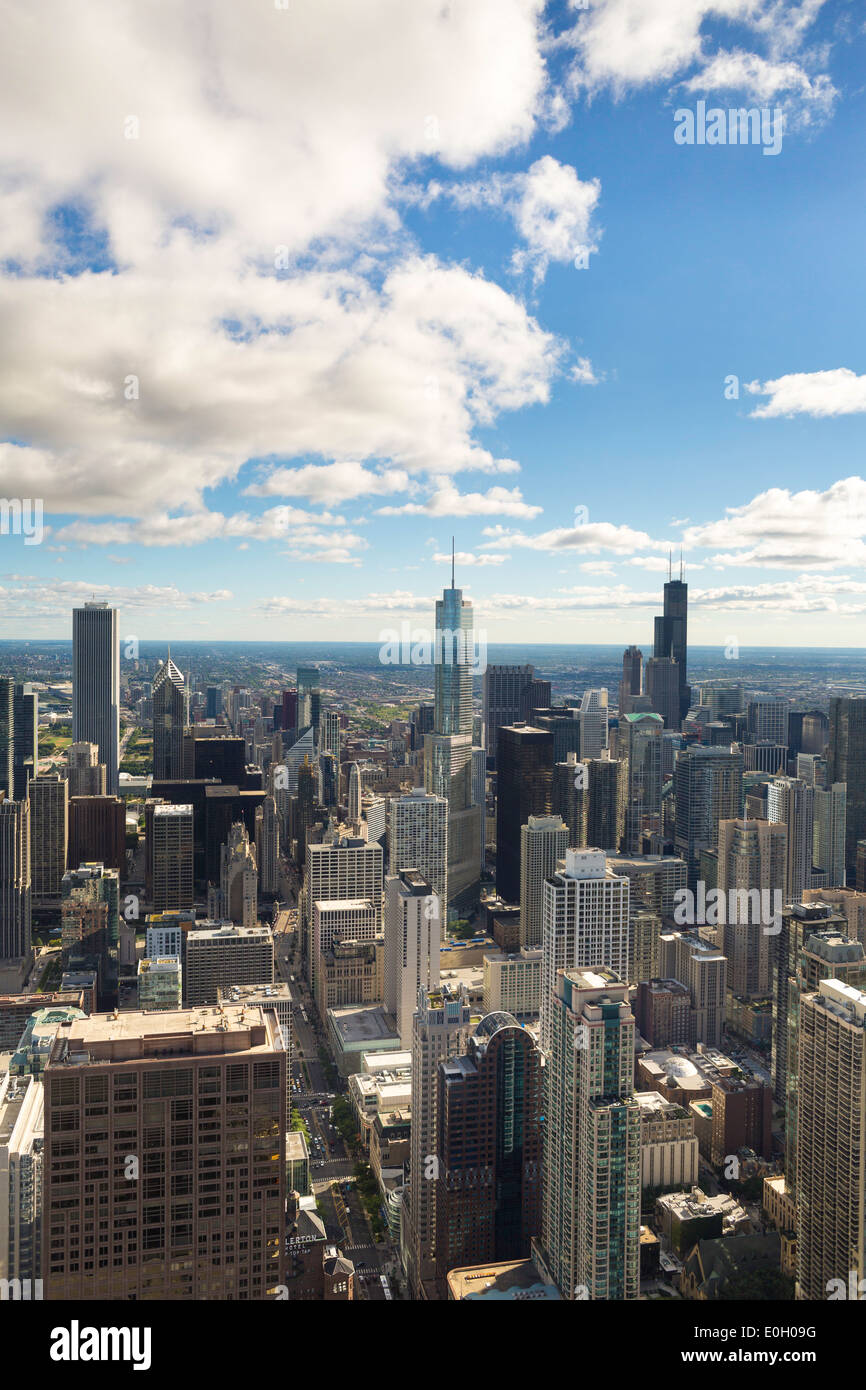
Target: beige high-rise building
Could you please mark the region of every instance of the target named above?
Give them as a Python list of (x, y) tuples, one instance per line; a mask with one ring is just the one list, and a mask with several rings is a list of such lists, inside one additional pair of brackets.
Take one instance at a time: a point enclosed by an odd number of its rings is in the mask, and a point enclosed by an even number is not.
[(262, 892), (269, 895), (276, 895), (279, 890), (279, 819), (275, 798), (270, 794), (257, 809), (255, 820), (255, 840), (256, 854), (259, 873), (259, 886)]
[[(286, 1189), (286, 1058), (275, 1014), (260, 1007), (226, 1004), (219, 1009), (90, 1016), (59, 1030), (44, 1074), (45, 1122), (43, 1280), (47, 1300), (261, 1300), (275, 1296), (283, 1281)], [(87, 1151), (94, 1142), (103, 1146), (96, 1156)], [(95, 1140), (94, 1115), (104, 1138)]]
[(250, 928), (224, 923), (217, 926), (206, 926), (187, 932), (184, 968), (184, 990), (188, 1006), (217, 1003), (220, 988), (228, 989), (233, 985), (254, 984), (272, 984), (274, 980), (274, 941), (271, 929), (262, 925)]
[(412, 1044), (413, 1020), (420, 986), (431, 992), (439, 987), (443, 905), (428, 880), (417, 869), (405, 868), (398, 874), (386, 878), (385, 915), (385, 1006), (395, 1017), (402, 1047), (410, 1048)]
[(70, 744), (67, 753), (67, 761), (69, 792), (69, 797), (80, 796), (106, 796), (106, 771), (105, 764), (99, 762), (99, 749), (96, 743), (83, 741)]
[(33, 903), (37, 906), (60, 898), (62, 877), (66, 869), (68, 838), (68, 782), (58, 774), (44, 774), (31, 779), (28, 793), (31, 805), (31, 882)]
[(545, 879), (556, 873), (558, 863), (564, 859), (568, 846), (568, 827), (560, 815), (530, 816), (528, 822), (521, 827), (520, 888), (520, 940), (523, 947), (540, 947), (543, 939), (543, 886)]
[(414, 788), (410, 793), (388, 798), (388, 857), (389, 873), (394, 876), (404, 869), (415, 868), (429, 881), (433, 890), (445, 904), (448, 898), (448, 801), (446, 797), (427, 792), (422, 788)]
[(787, 853), (787, 833), (785, 825), (762, 820), (733, 819), (719, 821), (718, 858), (718, 888), (723, 896), (719, 919), (722, 948), (728, 960), (728, 988), (734, 995), (746, 998), (761, 998), (772, 991), (773, 942), (781, 927), (781, 911), (785, 896)]
[[(232, 825), (228, 841), (221, 848), (220, 884), (218, 889), (211, 885), (208, 896), (208, 909), (211, 917), (229, 921), (250, 929), (256, 925), (258, 918), (258, 871), (255, 848), (242, 821)], [(154, 809), (154, 819), (160, 808)]]
[(798, 1298), (824, 1301), (835, 1291), (835, 1296), (861, 1298), (860, 1282), (866, 1275), (866, 994), (836, 979), (820, 980), (817, 991), (800, 999), (798, 1035), (798, 1119), (796, 1139)]

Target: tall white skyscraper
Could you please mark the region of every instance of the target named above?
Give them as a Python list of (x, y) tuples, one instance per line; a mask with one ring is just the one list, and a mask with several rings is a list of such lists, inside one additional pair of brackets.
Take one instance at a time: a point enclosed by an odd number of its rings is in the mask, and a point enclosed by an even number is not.
[(336, 711), (324, 710), (320, 712), (318, 732), (318, 745), (320, 753), (332, 753), (339, 766), (340, 752), (340, 717)]
[(805, 890), (811, 887), (813, 856), (815, 789), (796, 779), (784, 777), (770, 781), (767, 790), (767, 815), (770, 822), (785, 825), (787, 832), (787, 861), (785, 885), (785, 901), (791, 903), (800, 903)]
[(385, 1006), (395, 1017), (402, 1047), (409, 1049), (412, 1044), (412, 1022), (417, 1003), (419, 986), (432, 991), (439, 986), (442, 909), (440, 900), (425, 877), (416, 869), (404, 869), (385, 880)]
[(349, 767), (348, 788), (348, 820), (353, 830), (356, 834), (360, 828), (362, 803), (362, 782), (360, 769), (357, 763), (353, 762)]
[(580, 757), (583, 762), (593, 758), (600, 758), (603, 751), (608, 748), (608, 692), (606, 688), (586, 690), (582, 697), (578, 716), (580, 727)]
[(73, 711), (72, 732), (73, 742), (89, 742), (97, 744), (100, 762), (106, 766), (106, 790), (109, 795), (116, 795), (118, 790), (119, 708), (120, 703), (118, 613), (105, 602), (87, 602), (84, 607), (73, 609)]
[(593, 970), (604, 967), (614, 971), (620, 980), (630, 979), (629, 926), (630, 885), (628, 877), (607, 874), (606, 854), (599, 849), (566, 850), (563, 872), (552, 875), (542, 884), (542, 951), (541, 1047), (546, 1051), (550, 1042), (550, 1013), (558, 971), (572, 968)]
[(568, 845), (568, 827), (560, 815), (530, 816), (528, 822), (521, 827), (520, 890), (520, 940), (523, 947), (537, 947), (543, 943), (543, 886), (545, 878), (556, 873), (558, 863), (564, 858)]
[(388, 866), (390, 875), (396, 875), (403, 869), (413, 868), (420, 871), (444, 904), (448, 897), (448, 802), (446, 797), (428, 793), (422, 788), (414, 788), (409, 794), (390, 797), (388, 805)]

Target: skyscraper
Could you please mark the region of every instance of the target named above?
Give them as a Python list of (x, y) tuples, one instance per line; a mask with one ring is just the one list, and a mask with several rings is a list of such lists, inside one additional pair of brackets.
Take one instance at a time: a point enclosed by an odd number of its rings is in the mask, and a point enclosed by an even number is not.
[(14, 726), (13, 749), (13, 796), (17, 801), (26, 798), (29, 780), (37, 775), (39, 762), (38, 745), (38, 695), (29, 684), (15, 683), (13, 695), (13, 722)]
[(484, 1016), (467, 1042), (466, 1051), (439, 1064), (436, 1153), (439, 1169), (436, 1191), (435, 1244), (438, 1288), (444, 1292), (448, 1272), (456, 1267), (529, 1258), (531, 1240), (540, 1234), (541, 1196), (541, 1060), (531, 1035), (509, 1013), (497, 1012)]
[(676, 801), (675, 852), (687, 862), (689, 885), (693, 889), (699, 875), (701, 851), (717, 849), (719, 820), (740, 818), (743, 810), (743, 755), (728, 748), (694, 745), (680, 751), (677, 755), (674, 772), (674, 786)]
[(631, 702), (632, 697), (641, 695), (643, 687), (642, 680), (643, 652), (633, 644), (623, 652), (622, 677), (619, 684), (618, 699), (618, 709), (620, 719), (626, 714), (633, 712)]
[(504, 901), (515, 902), (519, 900), (521, 828), (531, 817), (550, 814), (553, 776), (553, 734), (530, 726), (506, 727), (499, 729), (497, 752), (497, 824), (496, 885), (498, 894)]
[(804, 891), (811, 887), (814, 841), (814, 788), (797, 779), (781, 777), (769, 782), (767, 790), (767, 812), (769, 821), (785, 825), (787, 833), (787, 859), (784, 892), (786, 902), (801, 902)]
[(117, 611), (103, 602), (91, 602), (73, 610), (73, 709), (72, 732), (73, 742), (90, 742), (98, 744), (100, 762), (106, 765), (106, 783), (108, 794), (115, 795), (118, 789), (119, 711), (119, 652)]
[(665, 728), (679, 730), (683, 716), (680, 712), (681, 695), (680, 670), (679, 664), (670, 657), (653, 657), (646, 663), (646, 691), (653, 710), (663, 718)]
[[(261, 1007), (226, 1004), (220, 1009), (190, 1009), (175, 1013), (128, 1013), (80, 1018), (58, 1032), (45, 1072), (45, 1146), (43, 1275), (46, 1299), (119, 1300), (258, 1300), (277, 1296), (283, 1275), (285, 1237), (287, 1056), (275, 1014)], [(98, 1105), (106, 1155), (95, 1201), (92, 1190), (95, 1172), (85, 1135), (92, 1132), (91, 1114)], [(131, 1182), (128, 1155), (138, 1155), (140, 1175)]]
[(860, 1296), (860, 1280), (866, 1277), (866, 1120), (863, 1107), (866, 1090), (866, 994), (838, 980), (821, 980), (815, 993), (802, 996), (799, 1009), (798, 1112), (796, 1147), (796, 1188), (798, 1297), (811, 1300), (826, 1300), (834, 1286), (848, 1294), (849, 1275), (853, 1275), (855, 1298)]
[(68, 840), (68, 782), (58, 774), (46, 774), (35, 777), (29, 784), (29, 797), (31, 808), (31, 840), (32, 900), (35, 907), (60, 898), (62, 878), (66, 868)]
[(362, 804), (362, 782), (360, 769), (357, 763), (353, 762), (349, 767), (348, 780), (348, 821), (353, 831), (356, 835), (360, 831)]
[(628, 763), (624, 758), (614, 759), (593, 759), (586, 763), (587, 773), (587, 818), (585, 844), (597, 846), (612, 852), (618, 852), (621, 847), (625, 830), (626, 803), (628, 791)]
[(256, 854), (259, 873), (259, 887), (263, 894), (274, 896), (279, 892), (279, 820), (274, 796), (267, 796), (256, 812), (255, 835)]
[(417, 1299), (435, 1297), (436, 1255), (436, 1183), (442, 1179), (437, 1160), (436, 1145), (438, 1130), (439, 1064), (463, 1050), (470, 1023), (470, 1010), (465, 988), (446, 984), (433, 991), (420, 987), (413, 1021), (411, 1092), (413, 1113), (410, 1142), (410, 1167), (408, 1197), (401, 1236), (405, 1269), (411, 1297)]
[(340, 732), (340, 717), (337, 711), (322, 710), (319, 717), (318, 732), (318, 741), (319, 753), (331, 753), (339, 766), (341, 737)]
[(580, 727), (580, 755), (582, 763), (592, 758), (600, 758), (608, 746), (608, 693), (606, 688), (586, 690), (582, 697), (578, 716)]
[(784, 899), (787, 857), (787, 833), (784, 825), (761, 820), (736, 819), (720, 819), (718, 830), (718, 887), (724, 896), (725, 910), (720, 920), (723, 948), (728, 961), (727, 984), (733, 995), (748, 998), (765, 997), (771, 990), (774, 934), (777, 912)]
[(177, 911), (192, 908), (194, 900), (193, 826), (194, 811), (192, 805), (166, 805), (154, 805), (151, 828), (152, 832), (151, 866), (152, 878), (152, 907), (154, 912)]
[(627, 760), (627, 778), (624, 837), (626, 849), (631, 853), (641, 853), (643, 832), (661, 830), (662, 764), (662, 739), (663, 721), (660, 715), (650, 712), (629, 713), (620, 721), (616, 751)]
[(835, 782), (824, 788), (816, 786), (814, 793), (814, 829), (813, 864), (824, 876), (824, 886), (829, 887), (844, 887), (846, 882), (845, 857), (847, 813), (847, 788), (845, 783)]
[(542, 951), (541, 1046), (546, 1052), (550, 1046), (552, 1001), (558, 972), (564, 969), (595, 970), (603, 966), (615, 971), (618, 978), (626, 982), (630, 979), (630, 886), (628, 877), (609, 874), (605, 854), (598, 849), (574, 850), (566, 850), (563, 872), (551, 874), (542, 884)]
[(663, 615), (655, 617), (653, 653), (654, 658), (671, 658), (678, 663), (678, 680), (680, 695), (680, 719), (685, 718), (689, 708), (691, 695), (687, 677), (687, 631), (688, 585), (682, 580), (682, 560), (680, 560), (680, 579), (670, 579), (664, 586)]
[(187, 690), (183, 675), (170, 656), (159, 668), (153, 682), (153, 780), (176, 780), (184, 777), (184, 748), (183, 741), (184, 729), (187, 723)]
[(527, 823), (521, 828), (520, 873), (520, 940), (523, 947), (541, 946), (543, 937), (543, 887), (545, 879), (556, 873), (557, 865), (565, 856), (568, 845), (568, 827), (559, 815), (545, 816), (530, 816)]
[(19, 802), (5, 800), (0, 802), (0, 961), (21, 960), (31, 948), (31, 860), (30, 833), (31, 829), (30, 802), (26, 800)]
[(591, 970), (565, 969), (557, 973), (551, 1011), (551, 1040), (545, 1074), (545, 1110), (541, 1258), (564, 1300), (635, 1300), (639, 1295), (641, 1192), (641, 1110), (634, 1096), (635, 1021), (628, 1002), (628, 986), (606, 968)]
[(448, 799), (448, 905), (468, 907), (477, 900), (480, 889), (482, 830), (484, 807), (473, 802), (472, 750), (472, 700), (474, 645), (472, 606), (454, 586), (452, 568), (452, 588), (443, 590), (443, 597), (436, 605), (436, 635), (434, 645), (435, 700), (433, 733), (425, 736), (424, 768), (426, 791)]
[(866, 697), (835, 697), (830, 700), (830, 734), (828, 751), (827, 783), (845, 782), (847, 787), (846, 864), (847, 882), (854, 883), (856, 875), (856, 846), (859, 839), (866, 837)]
[(498, 731), (502, 726), (509, 726), (528, 719), (530, 710), (530, 693), (535, 667), (528, 665), (488, 665), (483, 675), (483, 712), (486, 754), (489, 768), (495, 768)]
[(67, 760), (69, 791), (69, 798), (79, 796), (106, 796), (106, 774), (105, 765), (100, 763), (98, 746), (94, 743), (87, 742), (71, 743), (67, 751)]
[(446, 798), (425, 792), (423, 788), (414, 788), (410, 793), (389, 798), (388, 807), (388, 866), (390, 875), (398, 875), (402, 869), (416, 868), (429, 883), (444, 905), (448, 898), (448, 802)]
[(411, 1048), (413, 1021), (420, 986), (431, 992), (438, 988), (440, 980), (440, 953), (442, 934), (442, 907), (438, 896), (427, 879), (417, 869), (405, 868), (385, 879), (385, 931), (384, 935), (385, 1007), (395, 1017), (402, 1048)]
[(9, 798), (13, 798), (14, 778), (14, 683), (10, 678), (0, 677), (0, 790)]

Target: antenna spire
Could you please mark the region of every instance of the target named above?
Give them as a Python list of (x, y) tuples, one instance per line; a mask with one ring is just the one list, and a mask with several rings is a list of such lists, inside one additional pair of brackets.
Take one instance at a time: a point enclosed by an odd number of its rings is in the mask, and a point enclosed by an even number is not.
[(672, 549), (669, 549), (669, 583), (672, 579)]
[(452, 535), (452, 590), (455, 586), (455, 539)]
[(683, 552), (681, 546), (680, 557), (680, 581), (683, 582)]

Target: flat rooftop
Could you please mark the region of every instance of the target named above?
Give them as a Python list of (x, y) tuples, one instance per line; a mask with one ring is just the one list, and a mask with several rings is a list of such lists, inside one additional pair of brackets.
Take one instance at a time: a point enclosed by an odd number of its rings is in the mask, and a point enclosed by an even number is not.
[(278, 1030), (273, 1027), (271, 1015), (261, 1006), (230, 1004), (153, 1012), (128, 1011), (93, 1015), (61, 1024), (49, 1060), (49, 1067), (96, 1064), (165, 1056), (180, 1057), (243, 1051), (265, 1053), (283, 1051)]
[(344, 1006), (328, 1010), (328, 1015), (343, 1047), (354, 1047), (375, 1040), (385, 1041), (398, 1038), (394, 1026), (394, 1021), (381, 1004), (372, 1003), (368, 1005)]

